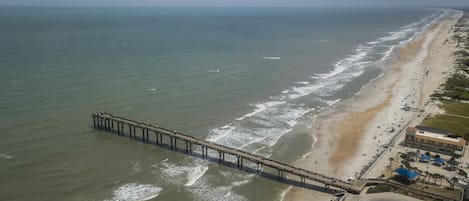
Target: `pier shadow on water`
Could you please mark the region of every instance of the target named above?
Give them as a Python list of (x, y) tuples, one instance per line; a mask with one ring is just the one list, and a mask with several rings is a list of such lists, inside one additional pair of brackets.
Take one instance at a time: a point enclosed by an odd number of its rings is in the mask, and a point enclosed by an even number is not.
[[(180, 154), (184, 154), (196, 158), (219, 164), (224, 166), (243, 171), (247, 173), (254, 174), (260, 177), (288, 185), (330, 194), (336, 196), (340, 197), (346, 194), (346, 191), (331, 188), (324, 185), (319, 185), (311, 183), (298, 181), (301, 178), (293, 179), (298, 176), (290, 175), (290, 177), (286, 176), (272, 168), (268, 167), (257, 168), (255, 162), (251, 162), (247, 161), (245, 165), (238, 166), (235, 156), (233, 161), (222, 159), (216, 156), (216, 151), (211, 151), (212, 153), (209, 152), (205, 155), (202, 154), (202, 149), (196, 149), (191, 151), (176, 145), (172, 146), (166, 143), (157, 143), (156, 138), (152, 139), (151, 138), (144, 140), (144, 138), (138, 135), (132, 136), (130, 134), (123, 132), (119, 133), (115, 131), (106, 131), (103, 129), (95, 128), (98, 130), (124, 138), (130, 139), (142, 143), (150, 145), (157, 146), (162, 149), (175, 152)], [(168, 138), (165, 142), (169, 142)]]

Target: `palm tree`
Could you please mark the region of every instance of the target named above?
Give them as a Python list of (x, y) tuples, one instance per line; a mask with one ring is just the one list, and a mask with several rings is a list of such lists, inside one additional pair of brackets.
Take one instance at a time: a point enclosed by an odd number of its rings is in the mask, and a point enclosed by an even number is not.
[(441, 174), (440, 174), (440, 186), (443, 185), (443, 180), (447, 179), (446, 178), (446, 176)]
[(439, 186), (440, 185), (441, 186), (443, 178), (444, 178), (444, 176), (439, 174), (434, 175), (436, 176), (436, 180), (437, 178), (440, 182)]
[(429, 172), (427, 171), (423, 172), (425, 173), (424, 181), (428, 178), (429, 174)]
[(458, 163), (454, 157), (452, 157), (447, 163), (451, 171), (452, 170), (453, 170), (458, 166), (459, 162)]
[(429, 173), (429, 178), (430, 176), (429, 182), (429, 184), (432, 178), (433, 180), (433, 184), (435, 184), (435, 174), (431, 173)]
[(458, 178), (454, 177), (451, 179), (451, 184), (450, 182), (451, 186), (451, 190), (452, 188), (454, 191), (454, 187), (457, 182), (458, 182)]
[(411, 152), (407, 152), (406, 156), (407, 154), (407, 156), (410, 161), (415, 161), (416, 159), (417, 157), (418, 159), (418, 153), (416, 152), (409, 151)]
[(403, 164), (405, 168), (409, 169), (413, 168), (409, 165), (411, 164), (406, 160), (402, 162), (404, 163)]
[(460, 169), (459, 170), (458, 175), (462, 176), (466, 178), (468, 178), (468, 176), (466, 172), (464, 170)]

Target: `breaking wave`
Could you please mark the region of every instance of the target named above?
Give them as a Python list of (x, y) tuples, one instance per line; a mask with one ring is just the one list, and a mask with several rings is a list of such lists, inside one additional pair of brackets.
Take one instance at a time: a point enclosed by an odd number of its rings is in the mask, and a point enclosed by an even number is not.
[[(270, 97), (266, 101), (251, 105), (252, 109), (244, 115), (234, 119), (223, 126), (210, 129), (206, 140), (227, 146), (241, 149), (267, 157), (272, 155), (270, 148), (276, 144), (281, 137), (293, 130), (300, 120), (307, 114), (318, 109), (298, 103), (297, 99), (312, 95), (325, 105), (331, 106), (339, 103), (342, 99), (330, 97), (335, 93), (362, 74), (369, 68), (388, 59), (395, 48), (410, 41), (448, 13), (444, 11), (424, 18), (417, 22), (402, 27), (397, 31), (390, 32), (375, 40), (358, 45), (351, 54), (333, 64), (332, 71), (308, 76), (311, 80), (297, 81), (292, 87), (282, 90), (278, 95)], [(225, 176), (238, 181), (228, 186), (211, 186), (203, 176), (209, 169), (206, 163), (197, 161), (188, 166), (177, 167), (169, 166), (162, 171), (171, 177), (182, 174), (186, 175), (185, 186), (189, 188), (197, 200), (245, 200), (245, 198), (232, 192), (233, 187), (249, 183), (250, 177), (244, 178), (240, 176), (235, 177)], [(263, 57), (265, 59), (276, 60), (281, 57)]]
[(200, 165), (195, 167), (189, 172), (188, 176), (188, 180), (186, 184), (183, 185), (185, 186), (190, 186), (194, 185), (194, 184), (199, 178), (203, 176), (208, 169), (208, 166), (204, 166)]
[(13, 158), (13, 157), (6, 154), (0, 153), (0, 157), (5, 159), (9, 159)]
[(263, 57), (263, 59), (268, 60), (279, 60), (282, 58), (280, 57)]
[(121, 186), (113, 191), (113, 198), (105, 201), (143, 201), (150, 200), (157, 197), (161, 191), (163, 189), (159, 187), (151, 184), (145, 184), (129, 183)]

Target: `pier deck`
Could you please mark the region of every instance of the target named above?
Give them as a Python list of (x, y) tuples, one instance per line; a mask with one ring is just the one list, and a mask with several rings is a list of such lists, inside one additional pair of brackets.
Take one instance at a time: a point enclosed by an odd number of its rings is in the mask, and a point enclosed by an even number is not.
[[(186, 135), (176, 131), (138, 121), (128, 119), (104, 112), (92, 113), (94, 128), (103, 130), (107, 132), (112, 132), (120, 135), (124, 135), (128, 134), (130, 138), (140, 139), (145, 142), (153, 142), (162, 145), (167, 145), (172, 149), (177, 149), (177, 140), (185, 142), (185, 150), (187, 154), (193, 153), (192, 145), (200, 146), (201, 154), (202, 157), (209, 157), (209, 149), (218, 152), (219, 163), (225, 162), (225, 154), (231, 155), (237, 158), (235, 162), (239, 168), (243, 168), (243, 160), (247, 160), (253, 163), (257, 164), (257, 170), (262, 172), (262, 166), (266, 166), (277, 170), (279, 179), (283, 178), (284, 173), (297, 176), (301, 185), (306, 186), (307, 180), (323, 184), (326, 190), (330, 187), (341, 189), (354, 194), (358, 194), (367, 186), (379, 184), (387, 185), (409, 193), (418, 195), (436, 200), (460, 200), (458, 199), (450, 198), (420, 189), (413, 189), (398, 183), (382, 179), (357, 179), (352, 183), (341, 180), (290, 165), (283, 162), (256, 155), (242, 150), (218, 144), (212, 142)], [(141, 137), (137, 135), (136, 128), (141, 129)], [(165, 137), (170, 142), (169, 144), (164, 142)], [(152, 141), (150, 134), (155, 136)], [(291, 180), (294, 178), (287, 178)]]
[(191, 154), (193, 145), (201, 146), (202, 156), (207, 156), (209, 150), (213, 150), (219, 153), (220, 162), (224, 162), (225, 154), (231, 155), (237, 158), (237, 167), (243, 167), (243, 160), (248, 160), (257, 164), (258, 167), (266, 166), (278, 170), (279, 176), (283, 175), (285, 173), (298, 176), (302, 184), (306, 183), (306, 180), (309, 180), (324, 184), (326, 188), (333, 187), (345, 190), (351, 193), (359, 194), (365, 184), (359, 180), (353, 183), (346, 182), (335, 178), (330, 177), (275, 160), (253, 154), (239, 149), (229, 147), (200, 139), (158, 126), (124, 118), (108, 113), (100, 112), (92, 114), (94, 125), (95, 128), (117, 133), (118, 134), (122, 134), (124, 130), (124, 124), (127, 127), (131, 137), (136, 137), (136, 128), (142, 131), (141, 135), (142, 141), (149, 141), (149, 132), (155, 136), (155, 143), (163, 143), (163, 136), (170, 137), (170, 148), (176, 148), (177, 140), (180, 140), (184, 142), (186, 146), (186, 152)]

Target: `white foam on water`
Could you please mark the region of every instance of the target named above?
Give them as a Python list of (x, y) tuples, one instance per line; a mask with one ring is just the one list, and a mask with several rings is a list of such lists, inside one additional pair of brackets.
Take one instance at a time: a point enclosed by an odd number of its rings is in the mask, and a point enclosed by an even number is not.
[(320, 43), (324, 43), (329, 42), (329, 39), (319, 39), (321, 40), (316, 40), (316, 42)]
[[(293, 100), (315, 93), (319, 98), (328, 96), (341, 89), (349, 82), (364, 73), (367, 67), (388, 58), (394, 49), (400, 42), (409, 40), (413, 37), (423, 24), (433, 18), (429, 17), (420, 23), (415, 23), (403, 27), (399, 30), (377, 39), (357, 46), (354, 53), (335, 63), (333, 69), (327, 73), (310, 76), (314, 81), (297, 82), (300, 86), (295, 86), (281, 91), (280, 95), (270, 97), (267, 101), (253, 105), (254, 110), (221, 127), (210, 129), (207, 140), (223, 145), (240, 149), (270, 157), (271, 153), (261, 151), (276, 144), (281, 137), (292, 130), (297, 124), (299, 119), (315, 109), (299, 104), (292, 104)], [(203, 175), (207, 172), (208, 166), (199, 162), (194, 162), (188, 166), (178, 166), (170, 165), (164, 168), (163, 173), (172, 179), (185, 175), (185, 185), (194, 195), (194, 200), (245, 200), (245, 198), (233, 192), (232, 188), (239, 184), (243, 185), (249, 183), (250, 178), (245, 178), (226, 186), (212, 186)], [(331, 106), (338, 103), (342, 99), (326, 100), (322, 102)], [(230, 180), (239, 180), (239, 176), (222, 175)], [(372, 59), (372, 54), (382, 54), (381, 58)], [(265, 59), (276, 60), (281, 57), (262, 57)], [(233, 159), (227, 156), (227, 160)]]
[(153, 92), (157, 91), (156, 90), (156, 88), (151, 88), (149, 89), (148, 90), (148, 91)]
[(160, 167), (163, 174), (165, 176), (170, 179), (176, 178), (179, 177), (189, 171), (190, 167), (182, 166), (177, 165), (172, 163), (166, 162), (162, 162), (162, 167)]
[(403, 29), (415, 27), (426, 23), (431, 19), (436, 17), (439, 15), (437, 13), (427, 16), (423, 17), (422, 19), (418, 21), (401, 27)]
[(235, 181), (231, 183), (233, 185), (231, 186), (237, 187), (248, 184), (251, 180), (250, 180), (254, 175), (255, 174), (250, 174), (252, 175), (249, 175), (248, 179), (243, 180), (239, 181)]
[(267, 56), (263, 57), (263, 59), (268, 60), (279, 60), (282, 58), (280, 57), (270, 57), (272, 56), (268, 57)]
[(296, 82), (297, 84), (306, 85), (310, 84), (310, 82), (306, 81), (302, 81), (300, 82)]
[(244, 119), (250, 117), (260, 112), (261, 112), (270, 107), (271, 107), (286, 103), (284, 102), (286, 101), (271, 101), (269, 102), (261, 103), (254, 105), (256, 108), (253, 112), (246, 114), (243, 116), (239, 118), (237, 118), (235, 119), (239, 121)]
[(228, 125), (226, 125), (220, 128), (224, 129), (231, 128), (233, 126)]
[(380, 60), (380, 62), (382, 62), (389, 58), (392, 52), (394, 51), (395, 47), (396, 46), (391, 46), (388, 50), (383, 53), (383, 56)]
[(253, 144), (258, 144), (255, 150), (248, 150), (253, 153), (254, 153), (266, 147), (270, 147), (276, 144), (277, 141), (285, 134), (291, 131), (294, 126), (298, 123), (298, 119), (304, 116), (305, 114), (314, 110), (314, 108), (307, 108), (302, 105), (287, 104), (275, 107), (269, 108), (235, 125), (234, 129), (228, 130), (212, 129), (210, 132), (212, 137), (207, 140), (228, 146), (243, 149)]
[(217, 73), (222, 72), (218, 69), (213, 69), (208, 71), (210, 73)]
[(195, 188), (191, 190), (191, 191), (194, 197), (193, 198), (194, 200), (203, 201), (244, 201), (248, 200), (244, 197), (238, 194), (233, 193), (230, 186), (213, 186), (215, 187)]
[(326, 101), (326, 105), (327, 104), (330, 106), (334, 105), (339, 102), (340, 102), (341, 99), (338, 99), (334, 100), (330, 100)]
[(314, 80), (319, 79), (321, 78), (319, 75), (315, 74), (316, 75), (311, 75), (310, 78), (312, 79), (316, 79)]
[(227, 193), (222, 197), (227, 198), (230, 196), (231, 196), (231, 192), (233, 191), (228, 191), (228, 193)]
[[(281, 95), (272, 97), (269, 101), (262, 103), (256, 104), (254, 111), (234, 120), (240, 121), (235, 124), (230, 124), (229, 129), (223, 128), (215, 128), (210, 130), (211, 135), (208, 140), (230, 146), (239, 148), (243, 148), (255, 143), (259, 143), (267, 145), (275, 144), (275, 140), (296, 125), (296, 119), (310, 111), (308, 108), (300, 107), (303, 112), (297, 113), (288, 106), (288, 102), (311, 94), (316, 92), (320, 97), (328, 96), (344, 87), (346, 83), (363, 74), (366, 68), (378, 61), (369, 60), (369, 55), (377, 50), (373, 49), (378, 46), (386, 48), (380, 61), (387, 59), (399, 42), (394, 45), (382, 44), (386, 42), (397, 40), (402, 40), (417, 31), (418, 27), (429, 21), (431, 17), (423, 19), (420, 22), (401, 27), (398, 31), (391, 32), (387, 35), (367, 43), (358, 45), (354, 53), (341, 60), (334, 64), (334, 68), (330, 72), (311, 76), (311, 78), (318, 80), (314, 82), (305, 81), (297, 83), (305, 86), (296, 86), (282, 91)], [(332, 105), (338, 103), (340, 99), (326, 101), (325, 104)], [(257, 125), (257, 128), (251, 128), (251, 125), (245, 126), (246, 123)], [(286, 116), (281, 114), (288, 114)]]
[(224, 126), (220, 128), (216, 128), (212, 129), (211, 133), (216, 133), (216, 135), (211, 135), (205, 140), (210, 141), (218, 141), (219, 139), (224, 137), (232, 132), (235, 128), (235, 126), (231, 125), (231, 123), (229, 124)]
[(13, 157), (6, 154), (0, 153), (0, 157), (5, 159), (9, 159), (13, 158)]
[(188, 176), (188, 180), (186, 184), (183, 185), (186, 186), (190, 186), (194, 185), (194, 184), (199, 178), (203, 176), (208, 169), (209, 169), (208, 166), (204, 166), (200, 165), (195, 167), (189, 172)]
[(396, 47), (397, 46), (403, 46), (407, 44), (413, 40), (420, 34), (427, 30), (431, 26), (437, 22), (448, 14), (448, 10), (440, 10), (442, 14), (433, 14), (429, 16), (422, 18), (420, 21), (401, 27), (404, 31), (409, 31), (405, 34), (410, 35), (411, 35), (408, 39), (400, 41), (398, 44), (390, 46), (388, 50), (383, 53), (383, 57), (380, 59), (380, 63), (381, 62), (385, 60), (389, 57)]
[(293, 87), (290, 91), (290, 93), (286, 96), (290, 99), (296, 99), (310, 94), (322, 88), (327, 85), (324, 83), (320, 82), (318, 83), (305, 86), (297, 87)]
[[(381, 62), (389, 58), (396, 45), (403, 41), (411, 40), (413, 36), (423, 24), (428, 22), (434, 16), (423, 19), (416, 23), (401, 27), (398, 31), (389, 32), (388, 34), (373, 41), (358, 45), (354, 53), (335, 63), (331, 72), (309, 76), (316, 81), (300, 81), (296, 83), (304, 86), (295, 86), (289, 89), (282, 90), (281, 95), (270, 98), (272, 100), (257, 105), (256, 109), (240, 118), (236, 118), (237, 124), (231, 124), (230, 129), (220, 129), (216, 128), (211, 130), (210, 140), (224, 145), (243, 149), (247, 148), (252, 144), (258, 144), (264, 146), (258, 146), (253, 150), (248, 150), (254, 153), (276, 144), (280, 137), (289, 132), (298, 123), (298, 119), (312, 110), (303, 106), (293, 107), (289, 104), (290, 101), (315, 93), (322, 97), (328, 96), (344, 87), (346, 83), (363, 74), (368, 66), (375, 64), (375, 62)], [(380, 47), (382, 57), (376, 59), (370, 60), (370, 54), (378, 53), (376, 47)], [(338, 103), (341, 99), (326, 100), (323, 102), (331, 106)], [(283, 100), (282, 104), (267, 104), (275, 100)], [(392, 41), (395, 45), (388, 45)]]
[(387, 32), (390, 34), (387, 36), (385, 36), (378, 39), (378, 40), (382, 42), (393, 41), (405, 38), (408, 35), (406, 34), (412, 33), (416, 31), (416, 28), (407, 28), (399, 31), (393, 32)]
[(167, 162), (161, 162), (160, 172), (162, 172), (163, 179), (169, 182), (174, 183), (178, 185), (183, 184), (188, 187), (193, 185), (207, 172), (209, 168), (206, 161), (198, 159), (192, 161), (188, 164), (182, 165), (178, 165), (173, 163)]
[(308, 157), (308, 156), (312, 154), (313, 150), (313, 149), (318, 141), (318, 138), (315, 136), (313, 136), (313, 142), (311, 146), (312, 149), (310, 149), (312, 150), (302, 155), (301, 158), (303, 158), (303, 159)]
[[(205, 178), (203, 178), (196, 184), (190, 187), (187, 187), (193, 196), (192, 199), (198, 201), (221, 201), (219, 200), (228, 201), (244, 201), (248, 199), (232, 191), (233, 188), (238, 186), (232, 183), (225, 186), (217, 184), (218, 185), (214, 185)], [(222, 174), (222, 177), (226, 177), (230, 179), (235, 179), (235, 182), (244, 182), (250, 179), (250, 177), (246, 178), (245, 176), (240, 176), (240, 181), (238, 179), (238, 175), (229, 174), (230, 176)]]
[(280, 201), (283, 201), (284, 200), (286, 195), (292, 188), (292, 186), (289, 186), (289, 187), (282, 191), (279, 196), (280, 196)]
[(113, 198), (105, 200), (106, 201), (144, 201), (152, 199), (158, 197), (158, 196), (162, 190), (162, 188), (152, 184), (142, 184), (132, 183), (128, 183), (121, 186), (113, 191)]

